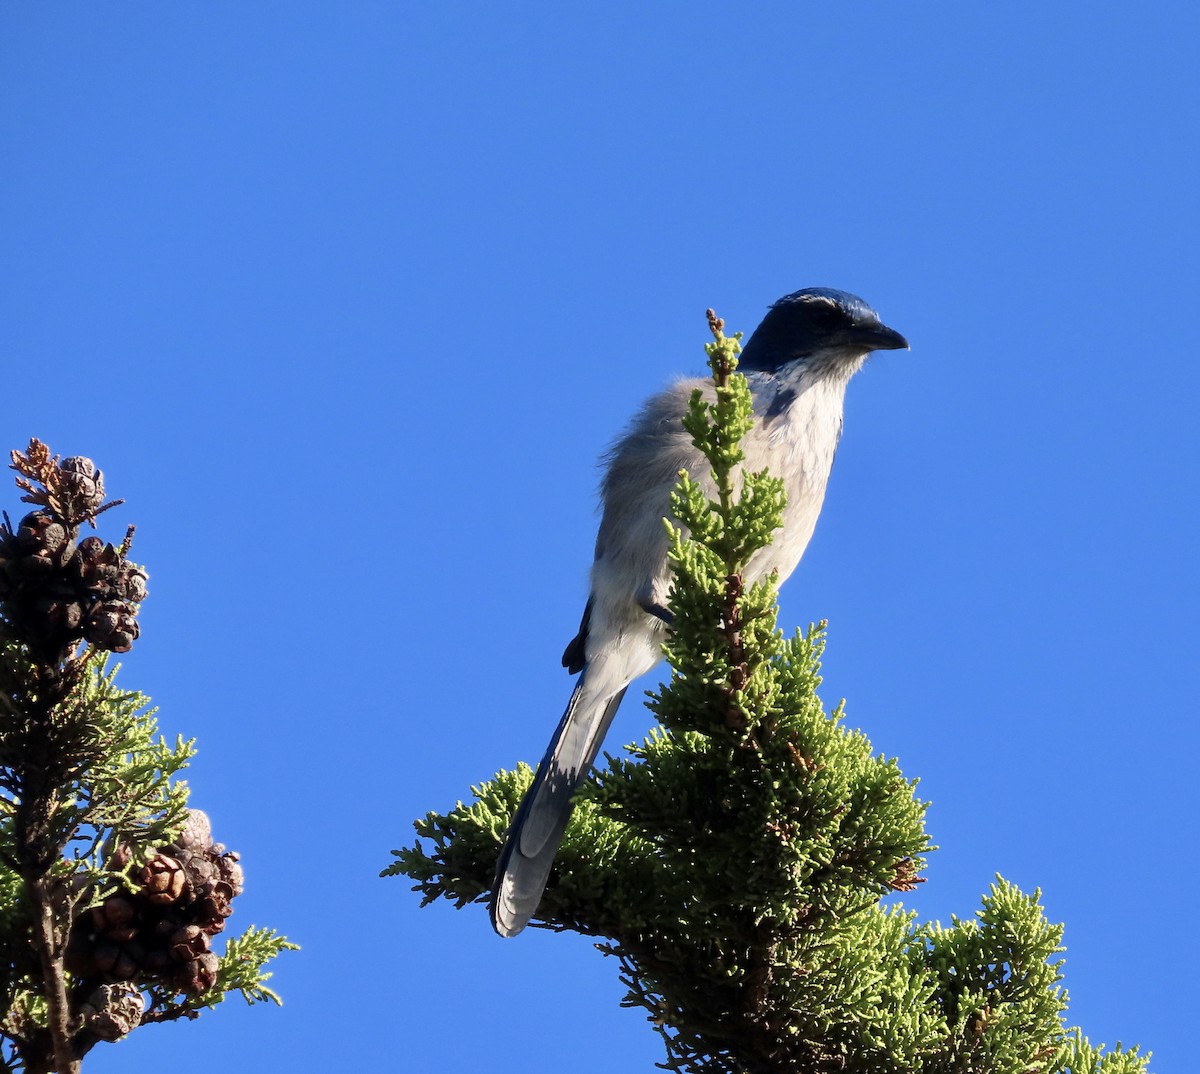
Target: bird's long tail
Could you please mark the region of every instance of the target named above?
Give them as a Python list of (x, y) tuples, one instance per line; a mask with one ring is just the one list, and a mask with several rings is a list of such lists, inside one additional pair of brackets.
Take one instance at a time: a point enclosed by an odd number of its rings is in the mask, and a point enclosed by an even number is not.
[(537, 772), (514, 817), (498, 862), (490, 905), (491, 920), (497, 933), (507, 938), (523, 930), (538, 906), (570, 815), (572, 794), (587, 776), (626, 689), (595, 691), (589, 686), (586, 668), (579, 680)]

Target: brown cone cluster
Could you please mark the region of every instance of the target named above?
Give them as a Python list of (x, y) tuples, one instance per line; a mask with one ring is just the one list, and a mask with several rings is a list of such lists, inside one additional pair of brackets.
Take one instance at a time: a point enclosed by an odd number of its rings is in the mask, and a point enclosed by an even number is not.
[(100, 985), (90, 993), (81, 1005), (79, 1012), (83, 1026), (102, 1040), (113, 1042), (119, 1040), (139, 1025), (145, 1009), (145, 1003), (139, 988), (127, 982)]
[[(91, 986), (97, 981), (164, 985), (175, 991), (197, 996), (211, 989), (217, 980), (218, 957), (210, 948), (212, 936), (220, 932), (233, 910), (232, 901), (243, 889), (243, 874), (236, 854), (213, 842), (208, 817), (200, 810), (190, 810), (184, 831), (176, 841), (155, 851), (143, 866), (131, 872), (137, 891), (118, 890), (75, 922), (67, 949), (67, 970)], [(127, 867), (131, 856), (127, 847), (118, 847), (109, 855), (108, 866), (115, 870)]]
[(80, 527), (105, 509), (103, 475), (91, 460), (83, 457), (51, 458), (45, 446), (33, 440), (27, 455), (13, 452), (14, 466), (23, 476), (17, 483), (28, 493), (23, 500), (38, 505), (13, 528), (6, 518), (0, 529), (0, 614), (11, 633), (46, 651), (62, 650), (84, 640), (97, 649), (127, 653), (138, 635), (137, 608), (147, 594), (147, 574), (125, 558), (124, 550), (93, 536), (79, 540)]

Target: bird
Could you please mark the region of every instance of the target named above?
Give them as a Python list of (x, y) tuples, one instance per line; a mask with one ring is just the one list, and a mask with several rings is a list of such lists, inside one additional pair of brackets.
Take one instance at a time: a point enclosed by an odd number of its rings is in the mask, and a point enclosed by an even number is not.
[[(629, 684), (660, 662), (665, 632), (670, 628), (668, 542), (663, 520), (670, 515), (669, 497), (683, 469), (711, 495), (716, 494), (709, 465), (680, 423), (696, 388), (711, 402), (715, 391), (711, 379), (682, 378), (648, 400), (609, 452), (600, 490), (602, 507), (588, 596), (579, 631), (564, 651), (563, 665), (579, 679), (530, 786), (513, 816), (497, 864), (489, 908), (493, 928), (504, 938), (520, 933), (536, 912), (572, 810), (572, 796), (586, 778)], [(746, 473), (765, 469), (783, 481), (786, 497), (782, 525), (770, 544), (754, 553), (743, 572), (747, 585), (776, 570), (780, 584), (794, 571), (814, 532), (843, 425), (843, 404), (847, 384), (872, 352), (909, 348), (903, 335), (885, 325), (872, 307), (854, 294), (828, 287), (809, 287), (787, 294), (772, 304), (741, 350), (737, 369), (748, 378), (756, 421), (741, 443)]]

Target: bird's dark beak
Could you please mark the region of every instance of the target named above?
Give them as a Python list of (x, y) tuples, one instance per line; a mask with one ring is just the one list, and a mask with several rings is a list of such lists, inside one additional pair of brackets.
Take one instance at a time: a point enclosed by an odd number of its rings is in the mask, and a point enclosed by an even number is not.
[(857, 325), (851, 330), (854, 343), (867, 351), (903, 349), (909, 349), (908, 341), (898, 332), (880, 323), (869, 325)]

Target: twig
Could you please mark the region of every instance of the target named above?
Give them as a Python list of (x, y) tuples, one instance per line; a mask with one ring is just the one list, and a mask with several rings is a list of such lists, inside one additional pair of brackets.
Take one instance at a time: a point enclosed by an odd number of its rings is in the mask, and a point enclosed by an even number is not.
[(63, 958), (63, 944), (56, 933), (54, 899), (49, 885), (53, 882), (49, 877), (42, 876), (26, 883), (36, 910), (35, 921), (38, 952), (45, 986), (50, 1036), (52, 1044), (56, 1071), (60, 1074), (77, 1074), (80, 1067), (72, 1046), (70, 1007), (66, 986)]

